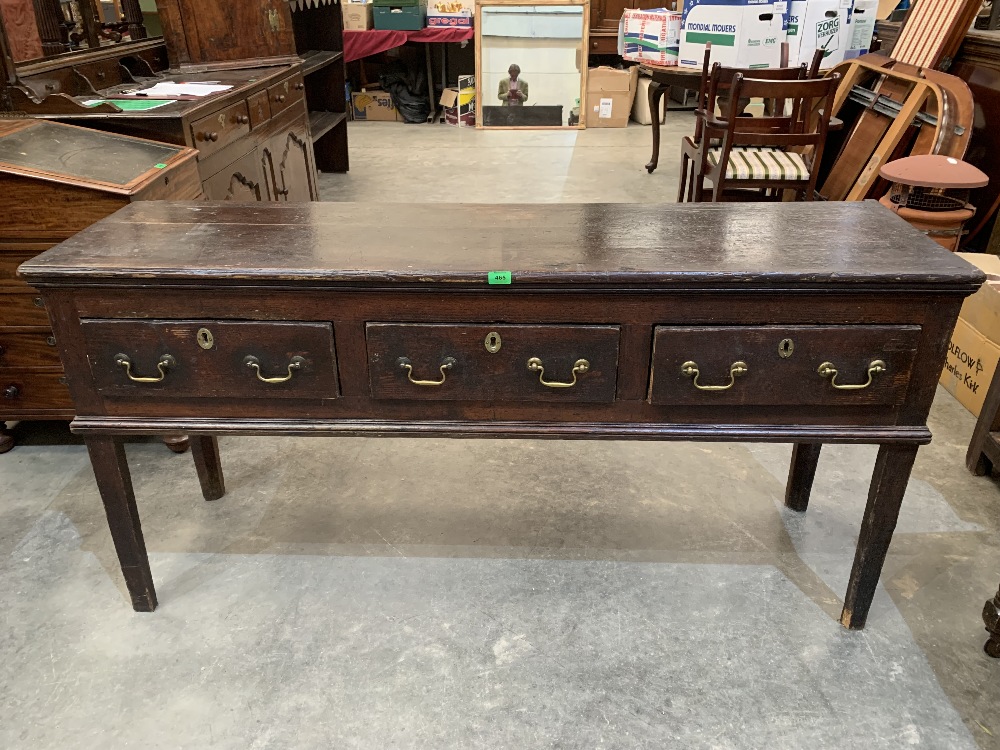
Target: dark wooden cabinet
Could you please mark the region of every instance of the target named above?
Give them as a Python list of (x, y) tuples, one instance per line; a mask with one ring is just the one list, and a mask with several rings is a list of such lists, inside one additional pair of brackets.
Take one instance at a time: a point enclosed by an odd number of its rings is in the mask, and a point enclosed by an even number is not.
[[(77, 413), (73, 428), (85, 437), (134, 608), (149, 612), (157, 604), (122, 442), (127, 435), (192, 432), (196, 466), (206, 500), (224, 494), (216, 435), (343, 435), (762, 441), (795, 443), (785, 505), (805, 512), (822, 442), (872, 443), (879, 447), (841, 619), (846, 628), (864, 627), (918, 447), (931, 439), (926, 422), (961, 302), (984, 281), (982, 273), (869, 200), (849, 203), (685, 204), (648, 208), (625, 204), (470, 206), (463, 208), (461, 236), (441, 232), (454, 218), (454, 207), (399, 203), (377, 213), (338, 203), (244, 205), (139, 203), (20, 267), (48, 304)], [(507, 269), (509, 284), (490, 284), (495, 269)], [(713, 514), (711, 497), (691, 499)]]
[[(43, 297), (15, 274), (17, 266), (131, 202), (143, 200), (188, 200), (201, 198), (202, 192), (194, 150), (40, 120), (0, 120), (0, 257), (0, 428), (6, 420), (72, 419), (73, 409)], [(0, 430), (0, 453), (13, 447), (13, 440)]]
[[(305, 160), (314, 169), (326, 172), (345, 172), (349, 169), (342, 18), (340, 4), (333, 0), (156, 0), (164, 23), (164, 35), (172, 65), (199, 65), (247, 59), (297, 57), (303, 60), (302, 68), (287, 79), (268, 87), (266, 97), (247, 100), (251, 126), (268, 106), (272, 117), (276, 117), (300, 101), (306, 101), (308, 139), (296, 134), (299, 145), (311, 139), (312, 143), (307, 149), (315, 152)], [(279, 199), (292, 194), (302, 195), (301, 182), (278, 191)]]
[(206, 198), (211, 200), (245, 202), (264, 201), (271, 199), (257, 150), (245, 155), (210, 178), (204, 184)]

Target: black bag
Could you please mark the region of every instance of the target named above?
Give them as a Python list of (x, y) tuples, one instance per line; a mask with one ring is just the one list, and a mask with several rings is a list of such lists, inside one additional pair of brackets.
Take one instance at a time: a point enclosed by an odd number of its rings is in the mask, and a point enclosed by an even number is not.
[(425, 77), (422, 71), (410, 72), (401, 62), (386, 72), (379, 76), (382, 88), (390, 94), (393, 104), (406, 123), (425, 123), (430, 115), (430, 108)]

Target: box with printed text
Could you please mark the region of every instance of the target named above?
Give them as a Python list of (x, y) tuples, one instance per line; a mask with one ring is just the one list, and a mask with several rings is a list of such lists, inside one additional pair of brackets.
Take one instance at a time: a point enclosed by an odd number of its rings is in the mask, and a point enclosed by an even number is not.
[(788, 16), (788, 4), (783, 0), (685, 0), (681, 23), (679, 58), (680, 65), (690, 67), (702, 67), (706, 45), (711, 44), (711, 60), (727, 66), (749, 68), (774, 68), (781, 64), (781, 46), (785, 41)]

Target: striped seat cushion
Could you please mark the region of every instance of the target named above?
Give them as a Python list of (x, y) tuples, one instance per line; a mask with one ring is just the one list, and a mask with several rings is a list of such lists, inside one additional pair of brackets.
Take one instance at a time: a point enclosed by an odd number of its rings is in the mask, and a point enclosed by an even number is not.
[[(726, 171), (726, 180), (809, 180), (809, 172), (801, 155), (796, 153), (764, 148), (732, 148)], [(721, 156), (722, 148), (709, 149), (707, 159), (713, 169), (718, 163)]]

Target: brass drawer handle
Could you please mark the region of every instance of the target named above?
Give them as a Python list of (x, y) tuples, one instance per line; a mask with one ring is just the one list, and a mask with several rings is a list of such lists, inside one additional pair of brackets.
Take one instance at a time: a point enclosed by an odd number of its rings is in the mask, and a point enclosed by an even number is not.
[(297, 355), (292, 357), (287, 367), (287, 375), (276, 377), (265, 377), (261, 374), (260, 361), (258, 358), (252, 355), (248, 355), (243, 361), (246, 366), (255, 370), (257, 379), (264, 383), (271, 384), (279, 384), (287, 382), (291, 380), (295, 371), (301, 369), (306, 360), (302, 357)]
[(719, 386), (700, 385), (698, 381), (700, 373), (697, 363), (692, 361), (688, 361), (682, 364), (681, 370), (682, 374), (693, 379), (694, 386), (699, 390), (708, 391), (724, 391), (733, 387), (737, 378), (748, 372), (748, 367), (746, 363), (742, 361), (734, 362), (730, 367), (729, 371), (730, 379), (728, 384)]
[(168, 369), (176, 366), (176, 362), (175, 358), (168, 354), (162, 355), (157, 364), (157, 368), (160, 374), (159, 377), (138, 377), (132, 374), (131, 367), (131, 360), (126, 354), (120, 353), (115, 356), (115, 363), (124, 368), (127, 376), (132, 381), (138, 383), (157, 383), (161, 382), (165, 379)]
[(527, 360), (527, 367), (529, 371), (538, 372), (539, 376), (539, 382), (546, 387), (555, 388), (569, 388), (577, 385), (577, 374), (584, 374), (590, 370), (590, 363), (585, 359), (579, 359), (575, 362), (571, 372), (572, 376), (572, 380), (568, 382), (545, 381), (544, 376), (544, 368), (542, 360), (536, 357), (533, 357)]
[(819, 367), (817, 371), (821, 378), (830, 378), (831, 385), (835, 388), (841, 390), (861, 390), (869, 387), (872, 383), (875, 375), (887, 372), (887, 364), (882, 360), (873, 360), (869, 365), (867, 370), (868, 378), (866, 382), (862, 384), (847, 385), (837, 384), (836, 379), (838, 371), (831, 362), (823, 362)]
[(401, 357), (396, 361), (400, 368), (407, 371), (407, 377), (410, 383), (419, 386), (440, 386), (444, 384), (446, 380), (446, 370), (450, 369), (457, 363), (455, 359), (451, 357), (446, 357), (443, 361), (439, 368), (441, 375), (440, 381), (428, 380), (417, 380), (413, 378), (413, 368), (409, 358)]

